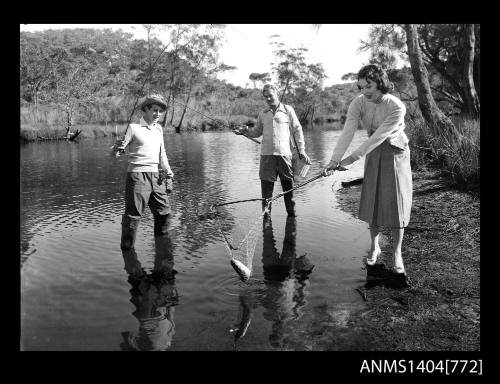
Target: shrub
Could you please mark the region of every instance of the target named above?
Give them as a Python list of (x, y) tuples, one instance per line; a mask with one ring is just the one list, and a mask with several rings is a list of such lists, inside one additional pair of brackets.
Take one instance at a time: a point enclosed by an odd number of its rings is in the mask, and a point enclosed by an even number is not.
[(480, 121), (458, 118), (454, 123), (455, 129), (450, 132), (444, 132), (436, 136), (431, 135), (431, 131), (424, 121), (420, 120), (416, 122), (411, 121), (407, 123), (408, 128), (407, 130), (410, 141), (412, 167), (419, 169), (428, 167), (441, 169), (450, 174), (454, 181), (460, 184), (477, 183), (480, 181)]

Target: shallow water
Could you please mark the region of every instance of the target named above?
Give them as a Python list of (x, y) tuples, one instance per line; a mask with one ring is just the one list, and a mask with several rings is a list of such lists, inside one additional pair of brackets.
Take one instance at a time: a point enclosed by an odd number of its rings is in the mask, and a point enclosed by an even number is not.
[[(364, 283), (363, 259), (369, 248), (368, 226), (339, 208), (335, 196), (341, 180), (362, 176), (363, 160), (357, 161), (349, 171), (315, 181), (296, 191), (297, 217), (295, 224), (288, 222), (282, 198), (273, 203), (271, 226), (258, 223), (252, 278), (246, 283), (241, 282), (230, 264), (230, 256), (213, 220), (198, 220), (212, 203), (260, 197), (260, 183), (258, 178), (259, 146), (251, 141), (228, 132), (165, 134), (167, 152), (175, 175), (174, 188), (171, 198), (173, 217), (170, 249), (155, 245), (152, 214), (147, 209), (136, 239), (137, 258), (146, 272), (152, 272), (155, 260), (173, 264), (175, 279), (145, 282), (134, 290), (127, 280), (124, 256), (120, 250), (120, 222), (124, 207), (124, 185), (127, 162), (126, 156), (115, 159), (108, 157), (110, 143), (106, 139), (24, 144), (21, 148), (21, 342), (22, 350), (117, 350), (130, 348), (184, 350), (232, 350), (237, 329), (242, 328), (235, 348), (247, 350), (304, 349), (296, 330), (315, 319), (315, 308), (327, 305), (334, 309), (330, 316), (342, 326), (354, 311), (365, 305), (355, 289)], [(315, 176), (327, 162), (340, 131), (315, 130), (306, 132), (307, 151), (313, 163), (305, 179)], [(224, 211), (230, 230), (236, 230), (242, 221), (240, 209), (235, 204)], [(306, 260), (315, 267), (305, 278), (293, 273)], [(365, 137), (364, 132), (357, 131), (351, 150)], [(282, 192), (278, 181), (274, 193)]]

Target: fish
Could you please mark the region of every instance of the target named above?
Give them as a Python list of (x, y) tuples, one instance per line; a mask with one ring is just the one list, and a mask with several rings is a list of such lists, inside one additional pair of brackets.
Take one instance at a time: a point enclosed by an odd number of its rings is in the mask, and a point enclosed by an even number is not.
[(252, 319), (252, 313), (250, 307), (240, 295), (241, 313), (241, 320), (238, 326), (230, 330), (230, 332), (234, 332), (234, 343), (236, 344), (237, 341), (243, 337), (244, 337), (248, 329)]
[(243, 282), (246, 282), (250, 278), (251, 272), (249, 268), (247, 267), (241, 262), (233, 258), (230, 260), (231, 265), (238, 274), (240, 278)]

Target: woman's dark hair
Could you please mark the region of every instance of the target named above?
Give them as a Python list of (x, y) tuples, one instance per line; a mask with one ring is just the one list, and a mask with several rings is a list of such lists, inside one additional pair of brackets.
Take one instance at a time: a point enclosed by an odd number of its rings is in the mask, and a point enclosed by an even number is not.
[(394, 86), (392, 82), (389, 80), (387, 72), (377, 65), (371, 64), (365, 66), (361, 68), (357, 75), (358, 80), (363, 79), (368, 79), (376, 83), (379, 90), (384, 94), (385, 94), (392, 90)]

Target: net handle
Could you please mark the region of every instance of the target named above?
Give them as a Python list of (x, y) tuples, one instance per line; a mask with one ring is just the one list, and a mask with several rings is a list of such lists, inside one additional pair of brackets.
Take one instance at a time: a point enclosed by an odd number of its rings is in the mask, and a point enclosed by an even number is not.
[(243, 202), (258, 201), (264, 201), (267, 203), (271, 202), (275, 200), (292, 191), (302, 187), (320, 178), (326, 176), (322, 173), (319, 174), (299, 184), (288, 190), (266, 199), (267, 198), (257, 198), (241, 200), (228, 202), (225, 203), (215, 204), (210, 207), (210, 210), (213, 210), (213, 208), (221, 206), (239, 203)]
[(270, 198), (266, 199), (265, 198), (266, 202), (271, 202), (279, 198), (292, 191), (302, 187), (322, 177), (326, 176), (322, 173), (319, 174), (299, 184), (288, 190), (278, 194)]

